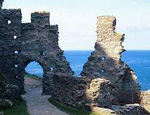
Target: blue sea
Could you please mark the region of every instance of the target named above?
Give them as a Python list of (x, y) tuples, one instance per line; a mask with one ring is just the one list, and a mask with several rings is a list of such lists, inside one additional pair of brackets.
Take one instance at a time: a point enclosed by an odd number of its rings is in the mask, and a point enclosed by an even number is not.
[[(137, 76), (139, 84), (141, 85), (141, 89), (144, 90), (150, 90), (150, 51), (133, 51), (129, 50), (131, 51), (127, 51), (122, 54), (122, 60), (128, 64), (135, 72)], [(87, 60), (90, 55), (92, 51), (65, 51), (64, 54), (65, 55), (68, 62), (70, 63), (71, 67), (75, 73), (75, 76), (80, 76), (80, 74), (83, 68), (84, 63), (88, 61)], [(35, 62), (31, 62), (26, 68), (26, 72), (30, 74), (34, 74), (40, 77), (44, 76), (43, 75), (43, 70), (39, 64)]]

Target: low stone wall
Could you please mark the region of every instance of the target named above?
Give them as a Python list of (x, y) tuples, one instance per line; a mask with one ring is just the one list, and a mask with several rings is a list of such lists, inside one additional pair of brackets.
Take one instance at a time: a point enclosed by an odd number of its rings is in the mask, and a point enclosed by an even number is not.
[(53, 88), (52, 98), (53, 98), (58, 101), (64, 103), (64, 104), (76, 107), (80, 107), (85, 105), (86, 101), (85, 95), (86, 87), (86, 83), (82, 78), (78, 78), (67, 76), (64, 74), (64, 75), (60, 73), (56, 73), (58, 74), (54, 74), (53, 81), (54, 85), (55, 84)]
[(150, 113), (138, 104), (127, 104), (123, 106), (117, 106), (113, 108), (113, 109), (117, 115), (150, 115)]
[(100, 78), (94, 78), (83, 77), (77, 78), (64, 75), (60, 73), (54, 75), (53, 80), (55, 85), (53, 91), (52, 98), (60, 102), (70, 106), (81, 108), (85, 108), (89, 110), (91, 110), (99, 114), (110, 115), (150, 115), (149, 110), (145, 107), (149, 107), (150, 103), (150, 92), (141, 92), (141, 103), (139, 104), (127, 104), (123, 106), (122, 107), (116, 95), (118, 94), (117, 90), (115, 88), (115, 84), (112, 83), (108, 80)]
[(100, 78), (95, 78), (81, 77), (79, 78), (67, 76), (60, 73), (61, 74), (54, 74), (53, 81), (54, 85), (55, 84), (53, 89), (52, 98), (67, 105), (73, 106), (76, 107), (81, 107), (85, 106), (88, 108), (92, 107), (90, 106), (110, 107), (114, 104), (119, 104), (118, 98), (116, 98), (118, 93), (114, 86), (116, 86), (113, 84), (108, 80)]

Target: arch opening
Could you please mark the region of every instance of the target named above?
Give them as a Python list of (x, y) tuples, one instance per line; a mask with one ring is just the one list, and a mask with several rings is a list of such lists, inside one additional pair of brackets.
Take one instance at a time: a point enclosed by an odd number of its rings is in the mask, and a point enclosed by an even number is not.
[(41, 64), (35, 61), (32, 61), (28, 63), (25, 68), (25, 72), (28, 74), (37, 76), (38, 77), (43, 78), (44, 72), (44, 70)]

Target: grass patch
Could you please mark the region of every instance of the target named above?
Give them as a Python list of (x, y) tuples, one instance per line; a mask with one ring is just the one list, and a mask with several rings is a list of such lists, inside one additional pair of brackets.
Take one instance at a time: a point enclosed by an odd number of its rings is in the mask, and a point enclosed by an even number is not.
[(95, 113), (84, 111), (86, 110), (81, 110), (73, 107), (67, 106), (59, 102), (58, 102), (51, 98), (48, 99), (49, 101), (50, 102), (62, 111), (63, 111), (70, 114), (71, 115), (100, 115)]
[(26, 74), (23, 76), (28, 77), (29, 77), (42, 82), (42, 78), (35, 75), (30, 74)]
[(9, 109), (0, 109), (0, 111), (3, 111), (5, 115), (29, 115), (29, 114), (27, 110), (26, 102), (24, 101), (20, 102), (19, 101), (15, 102), (13, 106)]

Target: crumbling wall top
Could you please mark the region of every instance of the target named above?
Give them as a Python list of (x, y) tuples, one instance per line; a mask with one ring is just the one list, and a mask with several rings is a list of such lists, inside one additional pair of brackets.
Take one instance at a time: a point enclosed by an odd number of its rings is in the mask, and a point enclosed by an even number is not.
[[(99, 51), (104, 51), (108, 58), (109, 57), (110, 57), (115, 60), (120, 60), (121, 56), (121, 54), (124, 50), (123, 49), (122, 43), (124, 38), (124, 35), (122, 34), (120, 34), (114, 31), (115, 30), (116, 22), (116, 18), (113, 16), (99, 16), (97, 19), (97, 41), (95, 47), (96, 51), (101, 52)], [(101, 55), (103, 54), (104, 55), (102, 52)]]
[(49, 21), (50, 16), (50, 12), (42, 11), (38, 12), (35, 12), (31, 14), (31, 23), (36, 27), (41, 27), (50, 26), (50, 19)]
[(0, 10), (2, 6), (2, 5), (4, 1), (5, 0), (0, 0)]
[(100, 32), (104, 32), (104, 30), (108, 30), (108, 29), (112, 31), (115, 30), (116, 22), (116, 18), (113, 16), (98, 16), (97, 19), (97, 31)]

